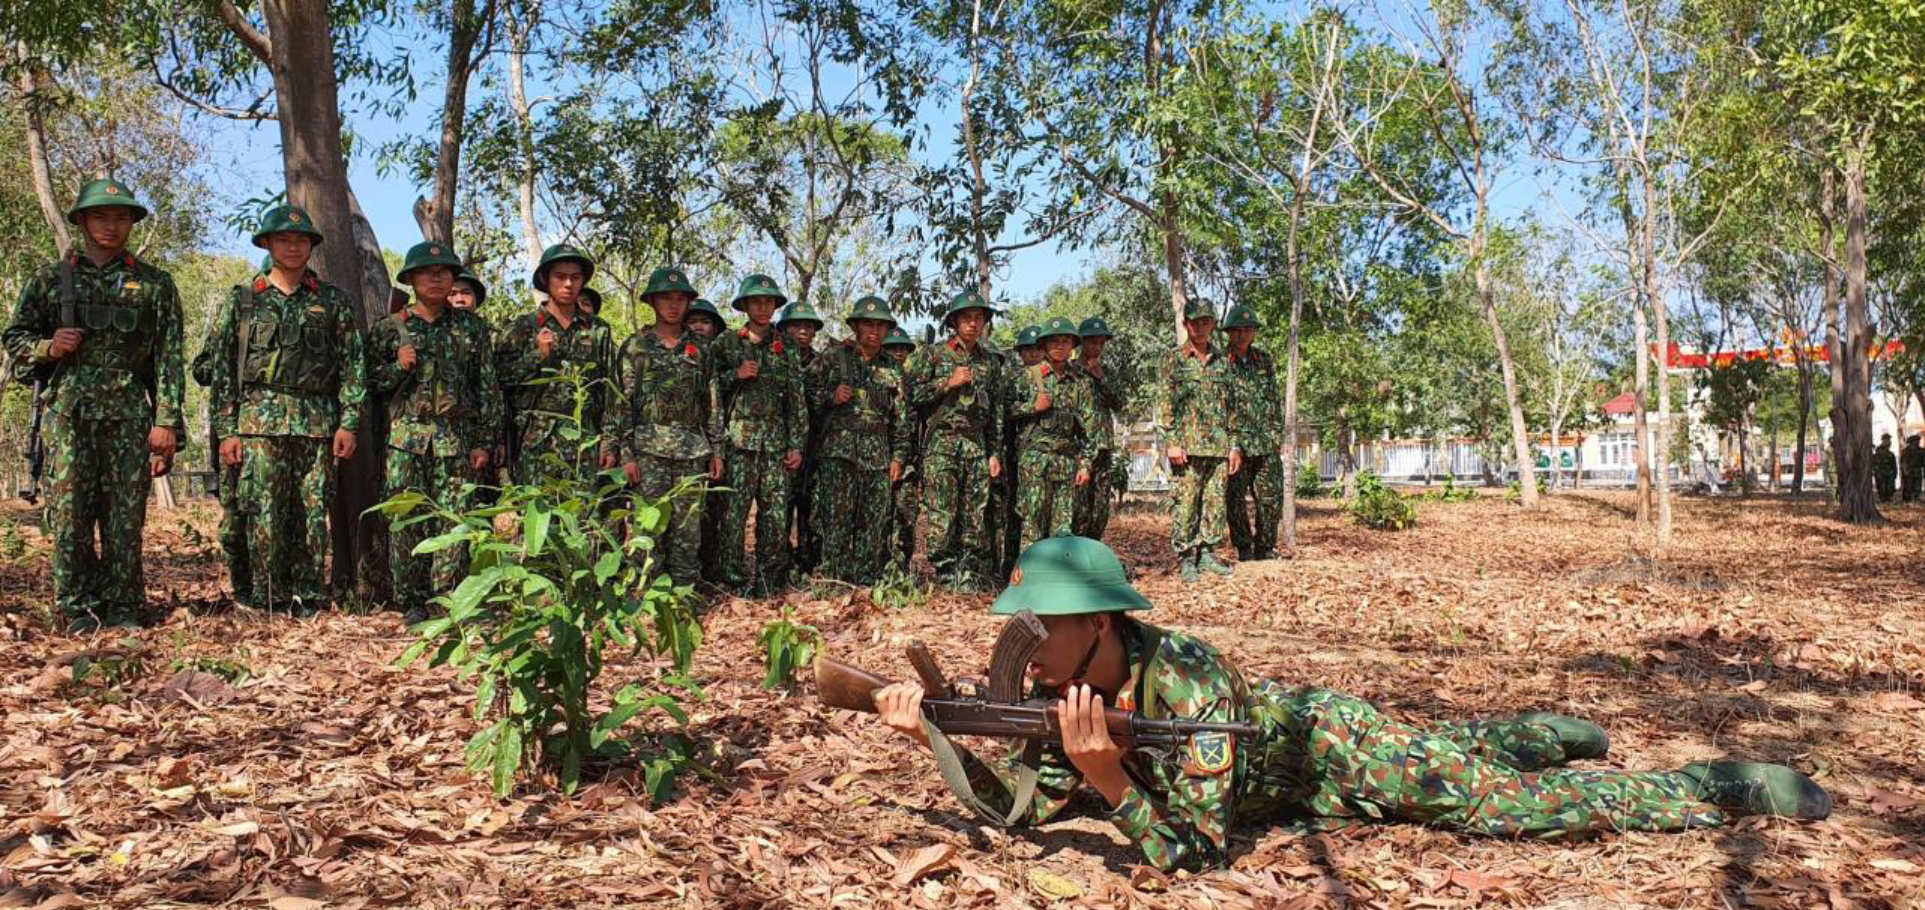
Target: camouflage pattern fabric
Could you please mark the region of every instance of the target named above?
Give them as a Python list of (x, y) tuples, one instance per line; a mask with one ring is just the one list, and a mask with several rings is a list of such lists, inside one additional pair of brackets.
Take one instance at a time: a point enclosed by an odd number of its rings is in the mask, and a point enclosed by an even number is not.
[(1239, 554), (1246, 557), (1265, 554), (1274, 550), (1283, 497), (1282, 464), (1278, 454), (1285, 434), (1283, 408), (1274, 361), (1268, 354), (1253, 345), (1241, 357), (1233, 352), (1224, 355), (1229, 364), (1228, 411), (1235, 444), (1244, 456), (1239, 472), (1226, 478), (1227, 510), (1231, 540)]
[(1018, 429), (1009, 412), (1011, 390), (1020, 383), (1020, 374), (1025, 368), (1018, 354), (991, 347), (997, 361), (1003, 431), (998, 454), (1002, 464), (1001, 476), (990, 480), (984, 520), (988, 551), (986, 558), (996, 579), (1008, 578), (1019, 550), (1022, 528), (1017, 492), (1021, 470)]
[[(665, 571), (675, 584), (693, 586), (701, 580), (700, 535), (705, 496), (689, 495), (676, 499), (669, 508), (669, 517), (652, 551), (643, 551), (642, 558), (653, 558), (659, 571)], [(637, 458), (642, 474), (637, 491), (641, 497), (653, 501), (666, 497), (683, 481), (692, 476), (705, 475), (709, 468), (707, 455), (697, 458), (674, 458), (643, 454)]]
[(1900, 454), (1900, 460), (1902, 479), (1902, 493), (1903, 501), (1910, 502), (1917, 500), (1920, 494), (1921, 481), (1925, 479), (1925, 447), (1914, 444), (1909, 439)]
[[(811, 406), (803, 450), (803, 464), (795, 479), (790, 505), (789, 527), (793, 530), (794, 542), (792, 558), (797, 575), (806, 575), (816, 569), (821, 559), (821, 537), (814, 523), (813, 501), (819, 474), (816, 470), (822, 427), (820, 414)], [(813, 368), (819, 354), (812, 347), (796, 350), (806, 376)]]
[(1155, 425), (1166, 445), (1183, 448), (1190, 459), (1187, 467), (1172, 467), (1176, 482), (1172, 500), (1172, 545), (1180, 558), (1192, 558), (1221, 544), (1225, 533), (1225, 460), (1234, 444), (1229, 435), (1229, 390), (1232, 384), (1229, 359), (1214, 347), (1200, 353), (1188, 345), (1161, 358), (1159, 373), (1163, 379), (1156, 402)]
[(916, 532), (920, 518), (922, 497), (921, 466), (919, 458), (913, 465), (905, 465), (904, 478), (891, 486), (892, 505), (891, 516), (891, 565), (894, 570), (905, 574), (911, 572), (916, 548)]
[(285, 607), (304, 614), (329, 603), (325, 567), (330, 542), (326, 520), (336, 472), (329, 442), (302, 436), (242, 436), (242, 462), (238, 475), (236, 500), (245, 532), (253, 605), (269, 609)]
[(1115, 487), (1114, 475), (1121, 462), (1114, 435), (1114, 422), (1125, 406), (1113, 369), (1105, 366), (1093, 366), (1079, 358), (1073, 363), (1088, 380), (1095, 395), (1097, 415), (1091, 426), (1096, 452), (1091, 463), (1091, 482), (1075, 491), (1073, 530), (1077, 535), (1101, 540), (1110, 518)]
[(73, 619), (91, 614), (105, 623), (136, 622), (144, 593), (140, 546), (149, 489), (147, 434), (152, 427), (168, 427), (184, 443), (182, 319), (178, 294), (170, 275), (125, 253), (102, 264), (72, 252), (63, 261), (73, 283), (72, 321), (87, 333), (75, 352), (57, 363), (47, 357), (53, 333), (65, 320), (61, 301), (62, 263), (42, 267), (24, 284), (11, 321), (0, 338), (15, 361), (50, 375), (44, 430), (49, 476), (45, 518), (53, 540), (52, 571), (57, 607)]
[[(417, 555), (412, 551), (423, 541), (448, 529), (433, 519), (391, 527), (389, 554), (394, 608), (403, 612), (426, 611), (433, 597), (453, 591), (465, 573), (468, 563), (466, 546), (449, 547), (428, 555)], [(468, 504), (459, 491), (472, 479), (468, 454), (441, 454), (435, 451), (417, 452), (391, 446), (387, 452), (385, 475), (386, 496), (391, 497), (407, 490), (416, 490), (459, 509)]]
[[(388, 399), (389, 448), (443, 457), (466, 456), (474, 449), (493, 448), (502, 423), (503, 403), (492, 355), (491, 332), (486, 322), (471, 312), (446, 308), (432, 322), (410, 309), (376, 322), (368, 331), (367, 355), (370, 390)], [(418, 358), (414, 370), (403, 370), (396, 361), (401, 348), (411, 342)]]
[(1184, 467), (1172, 469), (1176, 480), (1170, 501), (1172, 518), (1171, 537), (1173, 550), (1182, 558), (1194, 558), (1200, 553), (1214, 551), (1224, 540), (1227, 525), (1226, 512), (1227, 458), (1191, 455)]
[(722, 527), (727, 518), (729, 497), (725, 489), (727, 478), (726, 474), (722, 481), (706, 483), (702, 494), (703, 510), (699, 536), (698, 556), (703, 580), (718, 586), (733, 586), (740, 583), (729, 579), (723, 558)]
[[(1231, 826), (1293, 823), (1312, 829), (1372, 820), (1417, 822), (1468, 833), (1549, 839), (1612, 831), (1662, 831), (1722, 824), (1722, 812), (1696, 798), (1696, 782), (1679, 773), (1551, 770), (1568, 760), (1554, 730), (1544, 724), (1500, 721), (1421, 728), (1395, 721), (1361, 699), (1318, 688), (1290, 689), (1260, 678), (1247, 685), (1235, 667), (1200, 639), (1124, 620), (1123, 626), (1132, 673), (1115, 705), (1161, 718), (1255, 723), (1264, 731), (1253, 743), (1203, 734), (1178, 751), (1134, 750), (1124, 760), (1132, 785), (1108, 818), (1158, 869), (1202, 869), (1226, 864)], [(1044, 748), (1039, 759), (1037, 791), (1026, 821), (1042, 824), (1066, 807), (1081, 777), (1058, 748)], [(1008, 811), (1021, 744), (1008, 757), (991, 765), (962, 752), (973, 790), (994, 810)]]
[[(989, 493), (988, 456), (1000, 453), (995, 444), (1003, 434), (999, 366), (993, 354), (981, 345), (969, 350), (953, 339), (942, 344), (922, 347), (910, 356), (903, 382), (912, 406), (927, 414), (922, 464), (923, 507), (929, 517), (924, 550), (941, 580), (947, 585), (978, 584), (995, 576), (985, 522)], [(955, 367), (968, 364), (974, 372), (974, 381), (944, 393), (942, 386)]]
[(1232, 543), (1239, 553), (1251, 556), (1273, 553), (1277, 544), (1279, 523), (1281, 517), (1285, 483), (1283, 458), (1275, 454), (1253, 455), (1246, 453), (1238, 473), (1228, 476), (1225, 485), (1227, 500), (1226, 515)]
[[(722, 412), (708, 341), (687, 330), (667, 344), (651, 330), (642, 330), (625, 341), (617, 358), (618, 392), (603, 448), (624, 463), (635, 462), (640, 470), (639, 491), (647, 498), (663, 497), (689, 476), (707, 476), (709, 458), (724, 447)], [(695, 585), (701, 577), (700, 551), (704, 495), (692, 495), (674, 503), (655, 558), (676, 584)]]
[[(775, 329), (758, 341), (744, 328), (718, 337), (712, 345), (716, 382), (725, 412), (724, 424), (728, 443), (722, 498), (726, 514), (717, 525), (718, 564), (722, 582), (734, 586), (748, 585), (756, 594), (768, 594), (788, 586), (791, 558), (788, 524), (798, 477), (781, 464), (787, 452), (803, 453), (807, 443), (809, 411), (801, 356), (787, 347)], [(750, 511), (756, 515), (755, 566), (752, 578), (746, 552)], [(736, 377), (742, 363), (753, 360), (759, 364), (758, 376), (744, 380)]]
[[(210, 412), (207, 437), (208, 452), (213, 453), (215, 472), (215, 496), (222, 510), (217, 529), (217, 541), (222, 551), (224, 565), (228, 573), (233, 600), (240, 605), (255, 606), (247, 545), (247, 532), (237, 495), (239, 470), (218, 463), (219, 435)], [(213, 359), (219, 353), (213, 345), (205, 345), (192, 362), (190, 373), (195, 382), (205, 388), (213, 384)]]
[[(1017, 428), (1017, 523), (1020, 527), (1020, 540), (1014, 550), (1019, 553), (1035, 541), (1073, 530), (1076, 473), (1093, 465), (1099, 437), (1094, 428), (1100, 417), (1094, 389), (1087, 374), (1067, 364), (1061, 369), (1047, 362), (1022, 370), (1010, 384), (1006, 400), (1010, 422)], [(1038, 412), (1034, 406), (1042, 393), (1050, 395), (1051, 408)]]
[[(726, 511), (717, 525), (717, 546), (721, 583), (744, 589), (756, 596), (765, 596), (788, 587), (791, 568), (791, 550), (787, 524), (795, 477), (783, 463), (783, 453), (732, 449), (725, 464), (722, 499)], [(755, 515), (755, 563), (752, 571), (747, 558), (747, 533), (752, 507)]]
[[(581, 429), (585, 436), (600, 436), (615, 379), (615, 346), (611, 327), (596, 315), (579, 310), (566, 325), (547, 307), (515, 318), (498, 337), (494, 349), (495, 366), (503, 388), (516, 446), (512, 473), (517, 482), (532, 483), (556, 468), (555, 461), (574, 466), (577, 477), (592, 477), (599, 469), (596, 449), (581, 450), (588, 440), (570, 444), (556, 432), (576, 410), (576, 387), (571, 383), (554, 379), (576, 369), (581, 372), (587, 396), (581, 407)], [(540, 358), (537, 336), (546, 329), (555, 339), (548, 359)]]
[[(852, 343), (845, 343), (818, 357), (810, 378), (812, 404), (822, 415), (823, 435), (818, 450), (818, 481), (814, 526), (822, 530), (822, 571), (831, 577), (856, 584), (874, 584), (890, 559), (892, 501), (888, 469), (891, 462), (904, 459), (911, 449), (909, 408), (902, 390), (902, 369), (880, 352), (866, 360)], [(834, 399), (836, 389), (844, 384), (852, 390), (850, 401), (837, 405)]]

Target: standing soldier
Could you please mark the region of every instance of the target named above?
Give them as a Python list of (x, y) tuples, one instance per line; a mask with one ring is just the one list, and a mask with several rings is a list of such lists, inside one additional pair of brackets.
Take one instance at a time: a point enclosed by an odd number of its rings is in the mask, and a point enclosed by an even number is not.
[(1231, 538), (1241, 561), (1273, 559), (1283, 492), (1283, 468), (1280, 452), (1284, 430), (1283, 411), (1272, 357), (1252, 344), (1260, 326), (1251, 308), (1240, 304), (1230, 307), (1223, 324), (1229, 335), (1229, 422), (1238, 448), (1243, 452), (1241, 468), (1227, 477), (1227, 514)]
[[(660, 267), (651, 274), (643, 296), (655, 311), (655, 324), (629, 337), (618, 355), (619, 394), (609, 420), (610, 432), (603, 442), (605, 468), (619, 462), (626, 478), (646, 498), (658, 500), (692, 477), (720, 481), (723, 473), (721, 412), (708, 342), (686, 329), (684, 318), (695, 293), (681, 269)], [(655, 549), (667, 574), (676, 584), (694, 586), (700, 579), (699, 547), (703, 496), (691, 494), (674, 503)]]
[(1043, 362), (1044, 353), (1040, 344), (1040, 334), (1043, 327), (1036, 325), (1022, 327), (1017, 335), (1013, 348), (1023, 368), (1033, 367)]
[(1919, 499), (1921, 488), (1921, 482), (1925, 480), (1925, 448), (1921, 448), (1919, 435), (1915, 434), (1907, 437), (1900, 458), (1903, 488), (1902, 495), (1903, 501), (1909, 503)]
[[(222, 354), (215, 344), (204, 344), (188, 370), (196, 383), (210, 392), (206, 446), (215, 483), (215, 494), (222, 511), (218, 525), (217, 538), (228, 574), (234, 603), (247, 607), (256, 606), (246, 541), (247, 531), (238, 494), (239, 469), (220, 464), (219, 418), (213, 405), (215, 360)], [(268, 273), (273, 267), (272, 256), (263, 256), (259, 273)]]
[(1878, 499), (1884, 502), (1890, 502), (1896, 490), (1899, 471), (1898, 457), (1892, 450), (1892, 438), (1890, 433), (1884, 433), (1872, 457), (1872, 463)]
[[(992, 549), (992, 563), (997, 578), (1007, 577), (1017, 556), (1022, 533), (1017, 491), (1021, 482), (1017, 426), (1005, 410), (1001, 458), (1004, 470), (1001, 476), (991, 482), (988, 515), (985, 523)], [(1043, 353), (1038, 341), (1039, 326), (1031, 325), (1018, 330), (1012, 352), (992, 349), (1000, 361), (999, 375), (1005, 378), (1005, 395), (1021, 383), (1020, 372), (1043, 361)], [(1003, 406), (1007, 409), (1008, 401), (1003, 398)]]
[[(515, 455), (511, 468), (516, 483), (534, 484), (561, 471), (588, 482), (599, 469), (599, 439), (604, 429), (604, 415), (614, 381), (615, 346), (609, 324), (581, 306), (582, 293), (594, 272), (594, 263), (582, 250), (561, 243), (544, 250), (529, 284), (548, 298), (536, 311), (516, 317), (501, 335), (493, 355), (513, 421), (510, 430)], [(568, 440), (559, 430), (577, 418), (577, 386), (561, 377), (578, 373), (581, 384), (578, 439)]]
[(598, 290), (591, 287), (582, 287), (579, 306), (582, 310), (591, 315), (598, 315), (602, 305), (602, 297)]
[(989, 483), (1003, 473), (1000, 444), (1002, 437), (999, 366), (993, 353), (982, 343), (993, 311), (979, 294), (968, 290), (953, 297), (942, 320), (951, 337), (942, 344), (920, 348), (909, 360), (905, 385), (912, 405), (928, 413), (923, 460), (924, 504), (929, 521), (925, 550), (941, 584), (956, 590), (973, 590), (988, 586), (996, 567), (989, 561), (991, 549), (984, 522)]
[[(719, 586), (725, 584), (725, 568), (721, 555), (721, 527), (727, 516), (728, 505), (722, 484), (716, 484), (705, 492), (701, 527), (700, 558), (703, 581)], [(711, 301), (699, 297), (691, 305), (684, 319), (691, 332), (712, 343), (728, 327)]]
[(1063, 317), (1054, 317), (1037, 329), (1038, 349), (1045, 354), (1044, 362), (1026, 367), (1010, 387), (1007, 412), (1018, 434), (1017, 507), (1021, 538), (1016, 552), (1020, 552), (1036, 541), (1072, 531), (1076, 492), (1090, 484), (1097, 440), (1092, 428), (1099, 414), (1092, 386), (1086, 375), (1071, 365), (1070, 358), (1080, 339), (1076, 324)]
[(810, 385), (816, 406), (824, 415), (817, 476), (821, 485), (813, 505), (817, 510), (815, 524), (823, 536), (823, 570), (831, 577), (857, 585), (874, 584), (889, 561), (890, 487), (903, 476), (903, 459), (910, 447), (908, 409), (901, 391), (902, 377), (899, 366), (881, 351), (885, 336), (897, 323), (884, 300), (872, 296), (859, 299), (845, 322), (853, 336), (817, 359)]
[[(906, 389), (903, 396), (907, 421), (908, 449), (902, 460), (904, 469), (899, 480), (891, 485), (892, 563), (896, 571), (906, 575), (911, 572), (915, 547), (915, 534), (920, 511), (921, 481), (921, 460), (924, 424), (922, 410), (908, 406)], [(908, 361), (916, 349), (916, 342), (898, 326), (890, 330), (883, 343), (884, 352), (906, 377)]]
[(126, 249), (131, 228), (148, 214), (123, 184), (104, 178), (86, 183), (66, 218), (81, 229), (83, 247), (40, 269), (23, 287), (13, 318), (3, 335), (8, 353), (46, 387), (45, 443), (51, 475), (44, 519), (52, 537), (52, 569), (56, 605), (74, 632), (140, 624), (144, 592), (141, 541), (152, 478), (168, 472), (183, 428), (182, 316), (178, 295), (170, 274), (138, 260)]
[(690, 330), (704, 338), (713, 341), (726, 329), (726, 323), (711, 301), (704, 299), (698, 299), (693, 302), (685, 319)]
[[(486, 482), (502, 419), (503, 404), (493, 362), (489, 326), (473, 312), (452, 309), (449, 299), (461, 261), (447, 245), (428, 240), (409, 249), (396, 281), (413, 289), (412, 305), (372, 325), (368, 338), (369, 383), (375, 394), (387, 396), (389, 429), (385, 479), (389, 497), (411, 490), (431, 496), (454, 497), (453, 507), (464, 507), (459, 491), (468, 482)], [(415, 555), (416, 545), (441, 530), (422, 520), (392, 528), (390, 554), (395, 604), (411, 624), (426, 619), (429, 599), (454, 588), (466, 562), (462, 547), (451, 547), (429, 555)]]
[[(822, 431), (822, 414), (811, 407), (808, 416), (808, 427), (802, 452), (803, 462), (794, 482), (791, 500), (789, 525), (794, 531), (793, 564), (798, 576), (813, 572), (820, 560), (821, 544), (820, 534), (813, 526), (812, 501), (817, 476), (814, 467)], [(806, 302), (797, 301), (784, 307), (774, 322), (799, 360), (805, 377), (813, 367), (818, 355), (813, 341), (823, 325), (822, 319)]]
[(480, 278), (465, 267), (457, 274), (454, 285), (449, 295), (450, 305), (457, 310), (477, 311), (485, 301), (487, 294), (486, 285)]
[[(725, 458), (727, 517), (719, 526), (718, 555), (724, 582), (759, 598), (780, 591), (788, 585), (790, 564), (788, 529), (790, 506), (809, 426), (804, 370), (798, 353), (788, 349), (771, 319), (786, 299), (770, 276), (755, 274), (744, 278), (731, 304), (748, 318), (745, 327), (721, 337), (713, 347), (716, 378), (722, 404), (728, 443)], [(746, 533), (752, 508), (756, 524), (754, 573), (748, 571)]]
[(1178, 480), (1173, 495), (1172, 545), (1177, 556), (1182, 580), (1194, 583), (1203, 571), (1226, 575), (1232, 570), (1217, 559), (1214, 551), (1223, 541), (1225, 526), (1225, 479), (1242, 468), (1242, 453), (1229, 439), (1227, 429), (1227, 391), (1230, 379), (1227, 359), (1210, 342), (1217, 321), (1211, 307), (1203, 301), (1190, 301), (1185, 308), (1186, 343), (1162, 358), (1156, 417), (1157, 432), (1166, 443), (1169, 463)]
[(1080, 343), (1076, 366), (1090, 381), (1098, 412), (1091, 429), (1095, 439), (1095, 455), (1091, 465), (1091, 482), (1077, 488), (1074, 524), (1076, 535), (1101, 540), (1109, 522), (1115, 475), (1122, 466), (1115, 444), (1114, 422), (1124, 407), (1117, 378), (1102, 361), (1102, 355), (1113, 333), (1101, 316), (1092, 316), (1082, 321), (1078, 328)]
[(271, 267), (232, 291), (206, 347), (210, 362), (212, 411), (222, 467), (238, 471), (235, 500), (240, 515), (235, 523), (245, 530), (251, 604), (270, 610), (284, 608), (298, 615), (310, 614), (327, 603), (325, 563), (330, 543), (326, 522), (337, 461), (353, 456), (366, 392), (362, 340), (351, 299), (336, 286), (323, 283), (308, 266), (314, 248), (323, 238), (304, 209), (285, 204), (268, 210), (251, 242), (269, 251)]

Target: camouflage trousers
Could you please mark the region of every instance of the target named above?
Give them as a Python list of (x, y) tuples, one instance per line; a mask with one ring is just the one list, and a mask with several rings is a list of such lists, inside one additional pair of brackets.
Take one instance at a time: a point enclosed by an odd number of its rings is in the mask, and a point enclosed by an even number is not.
[(702, 495), (704, 504), (700, 530), (699, 558), (702, 579), (718, 586), (729, 584), (722, 554), (722, 525), (727, 520), (728, 504), (727, 493), (719, 489), (722, 484), (710, 484)]
[(1179, 558), (1193, 557), (1201, 552), (1213, 550), (1223, 542), (1226, 520), (1225, 476), (1227, 472), (1227, 458), (1191, 455), (1184, 467), (1175, 470), (1176, 481), (1171, 500), (1172, 518), (1172, 545)]
[[(736, 587), (747, 585), (760, 594), (780, 590), (788, 585), (792, 555), (787, 524), (796, 477), (783, 464), (784, 451), (763, 452), (732, 448), (727, 458), (723, 497), (728, 513), (717, 525), (718, 562), (723, 582)], [(751, 575), (747, 552), (747, 530), (752, 506), (755, 512), (755, 567)]]
[(141, 546), (151, 482), (147, 434), (151, 426), (143, 421), (78, 419), (49, 408), (43, 419), (48, 473), (44, 524), (52, 542), (51, 564), (56, 607), (69, 618), (96, 616), (102, 624), (137, 623), (145, 594)]
[[(247, 528), (238, 496), (239, 469), (222, 465), (217, 475), (216, 498), (222, 509), (217, 531), (217, 539), (222, 551), (234, 601), (240, 605), (253, 606), (257, 605), (252, 582), (252, 571), (247, 544)], [(212, 448), (218, 451), (218, 441), (214, 440)]]
[(325, 566), (330, 546), (327, 517), (334, 481), (334, 463), (327, 439), (292, 436), (254, 437), (241, 437), (242, 457), (236, 492), (237, 521), (245, 530), (252, 605), (269, 608), (288, 606), (301, 611), (319, 609), (328, 603)]
[(946, 584), (979, 584), (991, 579), (990, 547), (985, 524), (990, 485), (987, 456), (979, 441), (956, 436), (932, 437), (923, 458), (923, 505), (928, 521), (924, 549), (939, 578)]
[(1040, 539), (1072, 531), (1075, 499), (1081, 489), (1074, 484), (1078, 460), (1073, 456), (1026, 450), (1019, 455), (1017, 508), (1020, 536), (1016, 550), (1018, 554)]
[(585, 452), (579, 449), (580, 443), (565, 440), (546, 424), (535, 424), (533, 415), (518, 415), (515, 458), (509, 473), (514, 483), (535, 484), (568, 466), (572, 466), (577, 476), (586, 482), (595, 477), (600, 471), (598, 446), (591, 444)]
[[(696, 491), (677, 498), (667, 506), (665, 523), (657, 535), (653, 549), (641, 551), (640, 557), (654, 559), (658, 571), (665, 571), (675, 584), (692, 586), (701, 581), (700, 540), (705, 498), (698, 484)], [(669, 458), (643, 454), (635, 456), (640, 468), (640, 482), (636, 489), (640, 496), (651, 501), (662, 500), (684, 481), (692, 477), (705, 477), (709, 468), (709, 457)]]
[(858, 585), (870, 585), (880, 579), (889, 562), (892, 502), (887, 468), (865, 468), (840, 458), (821, 461), (817, 475), (820, 479), (813, 505), (816, 511), (814, 525), (822, 531), (822, 572), (832, 578)]
[(1253, 555), (1273, 552), (1276, 546), (1284, 491), (1283, 460), (1277, 455), (1245, 455), (1237, 473), (1226, 479), (1227, 517), (1231, 541), (1239, 554)]
[(916, 547), (916, 532), (920, 514), (922, 490), (918, 468), (910, 468), (905, 473), (904, 479), (892, 485), (891, 546), (891, 562), (899, 571), (906, 573), (911, 570)]
[(787, 522), (783, 539), (788, 541), (787, 530), (793, 530), (793, 546), (789, 556), (790, 568), (798, 575), (805, 575), (814, 571), (821, 559), (821, 535), (813, 520), (813, 498), (818, 482), (815, 466), (817, 459), (816, 435), (812, 434), (803, 454), (803, 466), (792, 479)]
[(1492, 836), (1554, 838), (1605, 831), (1663, 831), (1723, 824), (1719, 809), (1697, 799), (1695, 782), (1675, 772), (1588, 771), (1557, 768), (1568, 760), (1554, 730), (1542, 724), (1516, 721), (1471, 722), (1419, 728), (1393, 720), (1362, 699), (1323, 689), (1288, 690), (1261, 680), (1251, 719), (1269, 732), (1251, 758), (1237, 817), (1275, 819), (1280, 814), (1304, 813), (1325, 821), (1397, 820)]
[(1111, 516), (1114, 489), (1112, 476), (1117, 463), (1115, 452), (1104, 450), (1092, 462), (1090, 483), (1076, 489), (1074, 499), (1073, 534), (1100, 540), (1104, 535)]
[(1022, 544), (1022, 514), (1018, 495), (1021, 473), (1020, 454), (1013, 444), (1005, 448), (1001, 455), (1002, 475), (991, 481), (989, 493), (989, 508), (986, 519), (987, 537), (991, 548), (989, 558), (998, 578), (1006, 578), (1013, 566)]
[[(450, 547), (431, 554), (415, 555), (413, 550), (424, 541), (448, 529), (433, 518), (400, 526), (405, 519), (396, 519), (391, 526), (389, 551), (394, 608), (402, 611), (427, 610), (432, 597), (453, 591), (467, 569), (466, 547)], [(472, 478), (467, 455), (440, 455), (412, 452), (392, 447), (387, 451), (385, 485), (388, 498), (407, 490), (416, 490), (459, 509), (467, 505), (458, 492)]]

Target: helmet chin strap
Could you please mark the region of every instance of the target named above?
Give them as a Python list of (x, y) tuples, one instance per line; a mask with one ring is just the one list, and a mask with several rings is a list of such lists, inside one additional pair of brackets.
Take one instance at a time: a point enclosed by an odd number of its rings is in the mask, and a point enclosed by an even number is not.
[(1066, 690), (1084, 675), (1092, 662), (1101, 640), (1100, 632), (1093, 635), (1090, 645), (1079, 663), (1059, 689)]

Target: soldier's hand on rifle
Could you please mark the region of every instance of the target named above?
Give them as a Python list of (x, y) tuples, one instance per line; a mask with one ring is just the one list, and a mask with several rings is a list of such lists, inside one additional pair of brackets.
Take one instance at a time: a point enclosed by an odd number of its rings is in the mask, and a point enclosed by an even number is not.
[(972, 382), (974, 378), (973, 368), (967, 365), (961, 365), (954, 368), (944, 384), (944, 391), (950, 391)]
[(759, 374), (759, 361), (753, 360), (746, 360), (738, 366), (735, 372), (736, 378), (744, 381), (756, 378)]
[(151, 455), (149, 464), (150, 476), (156, 478), (164, 476), (171, 471), (171, 458), (158, 455)]
[(1002, 470), (1002, 465), (998, 456), (990, 455), (988, 463), (989, 476), (993, 479), (1000, 477)]
[(1091, 479), (1088, 467), (1079, 468), (1074, 478), (1074, 485), (1079, 487), (1088, 485)]
[(237, 437), (228, 437), (222, 439), (219, 444), (219, 451), (220, 463), (225, 467), (237, 467), (241, 465), (243, 460), (243, 448), (241, 439)]
[(535, 338), (539, 357), (544, 360), (548, 359), (553, 352), (555, 337), (552, 331), (544, 327), (537, 334)]
[(1187, 464), (1188, 458), (1186, 451), (1181, 446), (1169, 446), (1166, 451), (1166, 455), (1169, 462), (1173, 467), (1182, 467)]
[(352, 457), (356, 449), (356, 439), (353, 432), (343, 429), (338, 429), (334, 432), (332, 447), (333, 457), (338, 460), (346, 460)]
[(710, 462), (708, 478), (710, 481), (719, 482), (724, 475), (724, 466), (722, 458), (716, 454), (710, 457)]
[(1064, 700), (1058, 704), (1058, 715), (1065, 755), (1091, 785), (1100, 791), (1113, 807), (1120, 805), (1130, 783), (1121, 765), (1126, 750), (1115, 742), (1108, 732), (1103, 697), (1087, 685), (1070, 686)]
[(166, 459), (171, 460), (177, 451), (177, 443), (173, 429), (168, 427), (156, 426), (150, 429), (148, 440), (149, 449), (152, 454)]
[(75, 351), (84, 337), (84, 332), (77, 328), (60, 328), (55, 330), (49, 344), (48, 353), (49, 358), (56, 360), (63, 359)]
[(889, 464), (888, 473), (889, 480), (892, 484), (900, 481), (904, 470), (902, 462), (898, 459), (892, 459)]
[(920, 684), (903, 682), (890, 685), (876, 691), (874, 697), (880, 719), (888, 727), (910, 738), (925, 747), (929, 746), (927, 736), (923, 729), (920, 707), (925, 692)]
[(486, 471), (490, 460), (490, 452), (486, 447), (472, 449), (469, 453), (470, 466), (473, 473), (479, 475)]
[[(802, 456), (800, 452), (793, 450), (789, 450), (784, 454), (782, 462), (783, 466), (788, 472), (793, 473), (797, 472), (802, 464)], [(713, 478), (718, 480), (721, 478)]]
[(854, 393), (852, 388), (846, 384), (839, 384), (835, 389), (833, 395), (833, 401), (834, 405), (839, 406), (846, 404), (852, 399)]
[(1228, 473), (1233, 476), (1240, 471), (1243, 463), (1243, 457), (1240, 449), (1233, 448), (1230, 453), (1228, 461)]
[(1050, 394), (1046, 391), (1039, 391), (1034, 403), (1033, 410), (1037, 412), (1042, 412), (1050, 410), (1053, 406), (1053, 401)]
[(397, 356), (397, 364), (401, 369), (411, 371), (417, 366), (417, 353), (413, 345), (404, 345), (399, 350)]
[(639, 484), (640, 478), (640, 468), (638, 462), (630, 461), (622, 464), (623, 474), (629, 485), (635, 485)]

